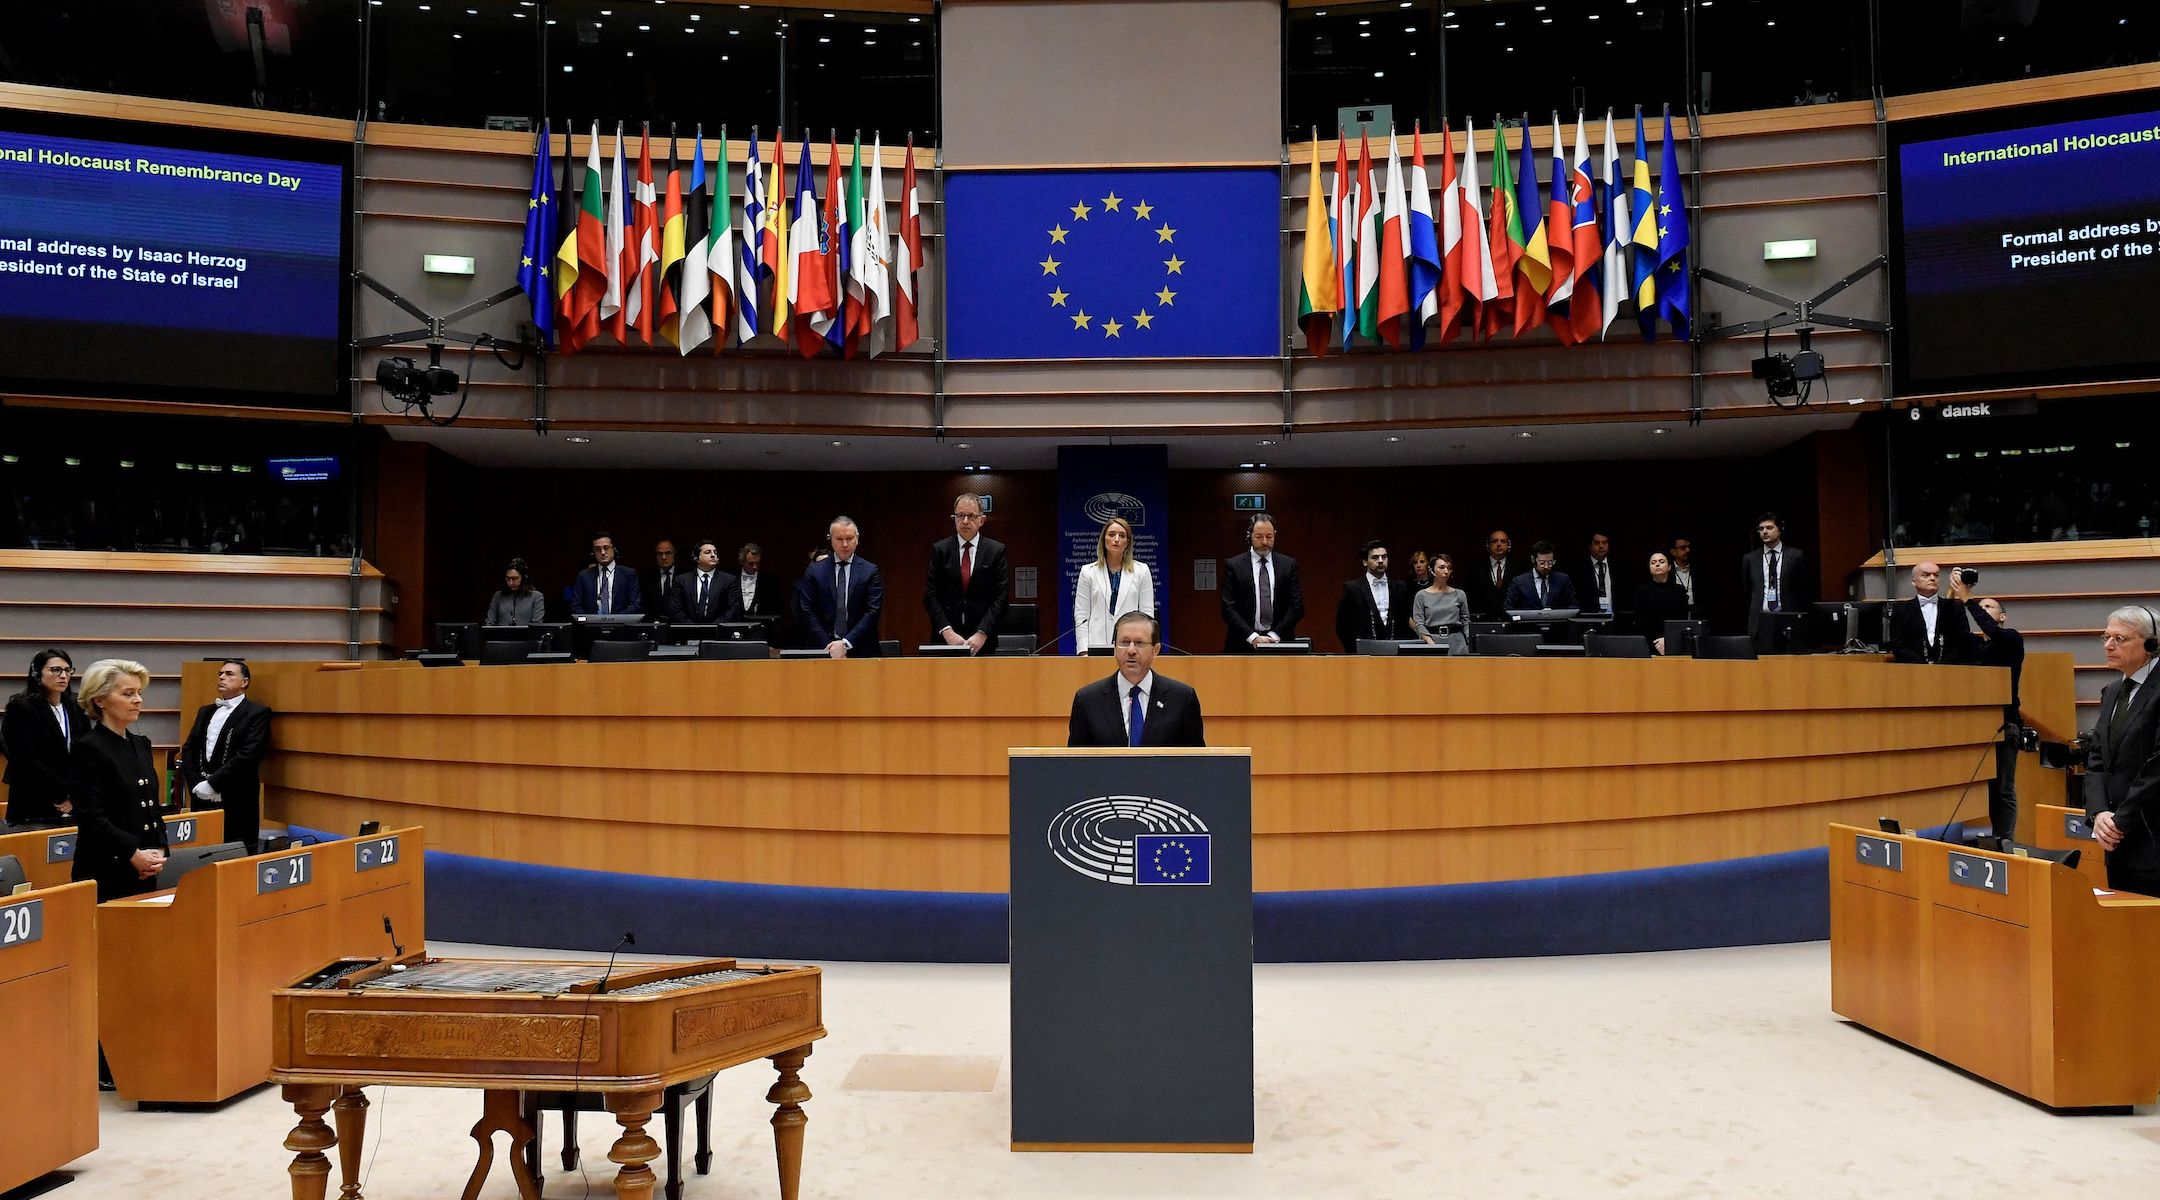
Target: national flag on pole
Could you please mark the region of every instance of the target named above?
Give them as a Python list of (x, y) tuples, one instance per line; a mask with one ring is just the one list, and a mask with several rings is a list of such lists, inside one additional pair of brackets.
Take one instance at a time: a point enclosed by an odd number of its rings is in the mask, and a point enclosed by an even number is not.
[(1499, 294), (1491, 244), (1487, 237), (1483, 221), (1483, 205), (1476, 165), (1474, 123), (1466, 119), (1466, 143), (1459, 175), (1461, 237), (1454, 254), (1464, 310), (1459, 326), (1475, 336), (1482, 324), (1484, 310), (1497, 302)]
[(1361, 142), (1354, 215), (1357, 258), (1356, 315), (1356, 333), (1369, 341), (1379, 341), (1379, 309), (1382, 209), (1372, 176), (1369, 134), (1361, 133)]
[(831, 274), (832, 300), (823, 320), (822, 331), (825, 341), (845, 357), (848, 346), (847, 284), (851, 273), (851, 232), (847, 225), (848, 213), (835, 130), (829, 141), (826, 193), (820, 234), (825, 238), (826, 268)]
[(612, 165), (608, 178), (608, 198), (605, 221), (606, 285), (599, 314), (608, 332), (620, 343), (627, 343), (626, 298), (634, 269), (631, 246), (626, 238), (629, 196), (627, 168), (622, 137), (622, 124), (618, 122), (614, 143)]
[(600, 310), (607, 284), (605, 205), (600, 150), (600, 131), (596, 120), (591, 127), (580, 208), (559, 252), (557, 285), (560, 297), (564, 349), (571, 351), (579, 350), (600, 333)]
[(851, 355), (860, 348), (863, 337), (868, 332), (870, 317), (869, 283), (865, 273), (868, 265), (867, 188), (858, 130), (853, 141), (845, 207), (847, 255), (844, 270), (846, 352)]
[(671, 126), (668, 155), (669, 161), (663, 201), (660, 211), (658, 277), (655, 290), (656, 326), (663, 337), (672, 345), (680, 346), (680, 302), (684, 261), (687, 256), (687, 218), (684, 210), (683, 179), (676, 136)]
[(1579, 111), (1573, 155), (1568, 162), (1568, 184), (1573, 207), (1571, 268), (1575, 278), (1569, 313), (1569, 344), (1579, 344), (1595, 336), (1603, 329), (1603, 250), (1595, 186), (1592, 182), (1590, 158), (1584, 123)]
[(1674, 336), (1684, 340), (1692, 340), (1689, 263), (1690, 231), (1669, 106), (1664, 113), (1664, 126), (1658, 185), (1657, 219), (1658, 235), (1657, 318), (1665, 320)]
[(1487, 242), (1495, 280), (1495, 299), (1482, 308), (1481, 330), (1488, 341), (1511, 324), (1515, 305), (1514, 285), (1521, 233), (1511, 166), (1512, 155), (1507, 145), (1505, 128), (1496, 115), (1492, 153), (1493, 165), (1493, 200), (1488, 223)]
[(867, 356), (874, 357), (889, 348), (893, 331), (893, 238), (886, 214), (887, 197), (882, 172), (882, 148), (881, 135), (874, 138), (870, 184), (864, 199), (863, 228), (859, 238), (855, 268), (863, 284), (865, 321), (862, 349)]
[(833, 267), (833, 254), (825, 212), (817, 196), (807, 137), (805, 131), (792, 194), (793, 216), (788, 235), (792, 257), (789, 296), (792, 338), (805, 358), (812, 357), (821, 349), (838, 305)]
[(1602, 290), (1601, 336), (1609, 336), (1610, 327), (1632, 286), (1628, 248), (1634, 225), (1631, 215), (1630, 191), (1617, 150), (1612, 114), (1608, 108), (1605, 132), (1604, 165), (1601, 177), (1605, 207), (1602, 213), (1606, 225), (1602, 255)]
[(630, 241), (633, 263), (625, 300), (626, 320), (650, 346), (653, 341), (656, 303), (655, 295), (660, 254), (657, 196), (651, 167), (649, 122), (641, 131), (641, 144), (635, 188), (632, 199)]
[(1552, 260), (1545, 225), (1545, 200), (1539, 183), (1527, 118), (1525, 114), (1520, 149), (1520, 166), (1516, 184), (1518, 199), (1515, 212), (1521, 227), (1510, 229), (1511, 238), (1520, 233), (1515, 295), (1514, 328), (1518, 337), (1546, 321), (1546, 296), (1551, 286)]
[(519, 286), (527, 295), (533, 322), (543, 346), (552, 344), (555, 312), (555, 298), (550, 278), (550, 261), (557, 244), (554, 229), (555, 200), (553, 196), (554, 180), (549, 124), (544, 121), (535, 145), (533, 174), (530, 188), (518, 279)]
[(1408, 208), (1397, 139), (1391, 128), (1385, 184), (1382, 194), (1378, 261), (1377, 328), (1383, 339), (1394, 348), (1401, 349), (1408, 341), (1407, 325), (1411, 308), (1407, 268), (1407, 228)]
[[(680, 267), (680, 288), (676, 345), (684, 355), (712, 338), (714, 326), (713, 283), (709, 263), (713, 198), (707, 191), (709, 183), (701, 125), (695, 131), (691, 166), (683, 203), (683, 257)], [(724, 301), (717, 311), (720, 328), (725, 329), (726, 311)], [(723, 183), (717, 194), (724, 196), (728, 193)], [(723, 138), (722, 176), (725, 163)]]
[(1656, 336), (1658, 239), (1655, 206), (1641, 108), (1637, 105), (1633, 169), (1628, 199), (1635, 224), (1630, 234), (1631, 290), (1637, 309), (1636, 316), (1645, 341), (1654, 341)]
[(1544, 226), (1551, 277), (1547, 290), (1548, 322), (1566, 345), (1568, 337), (1560, 328), (1566, 323), (1567, 308), (1575, 282), (1572, 257), (1574, 204), (1568, 180), (1566, 143), (1555, 111), (1553, 118), (1547, 205)]
[[(1409, 207), (1407, 217), (1407, 239), (1409, 294), (1411, 309), (1410, 342), (1413, 348), (1422, 348), (1425, 343), (1427, 323), (1438, 318), (1445, 257), (1432, 208), (1431, 192), (1422, 148), (1421, 124), (1413, 123), (1413, 157), (1408, 177)], [(1442, 169), (1451, 175), (1453, 166), (1450, 162)]]
[(788, 182), (785, 177), (784, 154), (784, 133), (776, 128), (773, 165), (768, 184), (768, 201), (767, 224), (771, 240), (772, 266), (772, 296), (765, 329), (784, 343), (790, 339), (790, 297), (794, 267), (789, 248), (790, 232)]
[(895, 349), (907, 349), (918, 340), (920, 331), (917, 298), (919, 294), (918, 272), (923, 264), (920, 227), (920, 204), (916, 181), (914, 152), (911, 134), (906, 144), (902, 186), (902, 217), (895, 245)]
[(1329, 210), (1323, 198), (1322, 173), (1316, 128), (1313, 137), (1299, 297), (1298, 323), (1305, 335), (1307, 347), (1318, 357), (1326, 354), (1335, 316), (1342, 308), (1339, 290), (1339, 267), (1336, 261)]
[(729, 180), (729, 139), (723, 125), (716, 162), (712, 166), (712, 192), (705, 238), (707, 247), (705, 261), (708, 277), (708, 307), (714, 354), (727, 348), (741, 298), (738, 283), (741, 261), (735, 237), (732, 192)]
[(1355, 181), (1348, 168), (1346, 137), (1339, 126), (1337, 142), (1338, 147), (1330, 206), (1330, 227), (1337, 272), (1336, 296), (1342, 308), (1336, 345), (1346, 351), (1351, 343), (1356, 321), (1355, 210)]
[(767, 202), (759, 151), (758, 131), (754, 126), (746, 157), (741, 241), (737, 252), (740, 259), (736, 266), (737, 323), (736, 344), (746, 343), (760, 333), (760, 314), (768, 305), (763, 294), (769, 290), (770, 272), (762, 256)]

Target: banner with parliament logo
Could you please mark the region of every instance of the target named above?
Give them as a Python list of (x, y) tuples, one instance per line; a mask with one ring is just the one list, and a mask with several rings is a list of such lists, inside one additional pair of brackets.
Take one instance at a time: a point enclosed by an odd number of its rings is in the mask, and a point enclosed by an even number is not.
[(1024, 171), (949, 174), (944, 185), (948, 354), (954, 359), (1272, 357), (1281, 352), (1281, 180), (1276, 169)]

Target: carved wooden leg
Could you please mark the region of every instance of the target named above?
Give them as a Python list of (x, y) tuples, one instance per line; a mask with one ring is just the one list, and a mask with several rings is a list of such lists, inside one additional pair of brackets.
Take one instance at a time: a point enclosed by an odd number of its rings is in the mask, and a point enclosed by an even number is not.
[(498, 1130), (509, 1135), (508, 1159), (512, 1176), (522, 1200), (539, 1200), (540, 1192), (525, 1159), (533, 1139), (533, 1127), (524, 1118), (520, 1109), (519, 1093), (511, 1090), (488, 1089), (484, 1094), (483, 1114), (472, 1128), (471, 1135), (478, 1144), (478, 1157), (462, 1194), (462, 1200), (477, 1200), (494, 1158), (493, 1136)]
[(811, 1092), (797, 1074), (813, 1048), (805, 1045), (770, 1057), (780, 1077), (768, 1091), (767, 1101), (778, 1106), (771, 1120), (774, 1132), (781, 1200), (796, 1200), (800, 1180), (802, 1145), (807, 1118), (799, 1105), (811, 1098)]
[(342, 1087), (333, 1107), (339, 1154), (341, 1200), (361, 1200), (360, 1178), (361, 1156), (365, 1141), (365, 1129), (369, 1103), (361, 1087)]
[(610, 1149), (608, 1158), (621, 1166), (614, 1183), (618, 1200), (650, 1200), (655, 1187), (655, 1176), (648, 1165), (660, 1152), (659, 1144), (646, 1132), (646, 1126), (663, 1099), (663, 1091), (654, 1089), (646, 1091), (608, 1094), (606, 1098), (607, 1109), (615, 1115), (623, 1132)]
[(335, 1085), (288, 1084), (282, 1087), (283, 1098), (292, 1105), (300, 1120), (283, 1142), (285, 1148), (296, 1153), (288, 1169), (293, 1200), (324, 1200), (331, 1165), (323, 1152), (337, 1144), (337, 1138), (322, 1118), (335, 1100), (338, 1089)]

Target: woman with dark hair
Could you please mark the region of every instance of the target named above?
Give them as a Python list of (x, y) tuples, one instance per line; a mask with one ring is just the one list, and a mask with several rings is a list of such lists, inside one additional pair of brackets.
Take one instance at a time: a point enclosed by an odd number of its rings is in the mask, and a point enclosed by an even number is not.
[(73, 744), (88, 730), (89, 722), (69, 696), (73, 675), (72, 659), (62, 650), (46, 648), (32, 657), (24, 690), (9, 699), (0, 722), (0, 748), (8, 758), (4, 781), (9, 791), (5, 818), (9, 825), (64, 824), (71, 819), (73, 807), (69, 759)]
[(544, 622), (544, 596), (532, 585), (530, 569), (525, 559), (513, 557), (505, 569), (503, 589), (494, 593), (489, 603), (484, 624), (490, 626), (527, 626)]
[(1650, 640), (1654, 652), (1660, 656), (1667, 653), (1664, 636), (1665, 622), (1686, 620), (1688, 616), (1688, 602), (1686, 590), (1675, 581), (1670, 556), (1661, 551), (1651, 552), (1648, 561), (1649, 580), (1636, 588), (1633, 599), (1633, 612), (1637, 629)]

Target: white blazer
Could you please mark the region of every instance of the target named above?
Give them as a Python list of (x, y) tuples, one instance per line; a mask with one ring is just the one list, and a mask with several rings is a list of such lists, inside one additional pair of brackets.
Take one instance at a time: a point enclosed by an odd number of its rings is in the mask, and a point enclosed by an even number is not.
[(1122, 573), (1115, 610), (1110, 603), (1109, 573), (1103, 565), (1093, 562), (1082, 567), (1077, 580), (1074, 604), (1076, 651), (1084, 655), (1091, 647), (1112, 645), (1115, 619), (1127, 612), (1139, 611), (1153, 616), (1155, 612), (1152, 579), (1146, 563), (1135, 558), (1129, 560), (1129, 569)]

